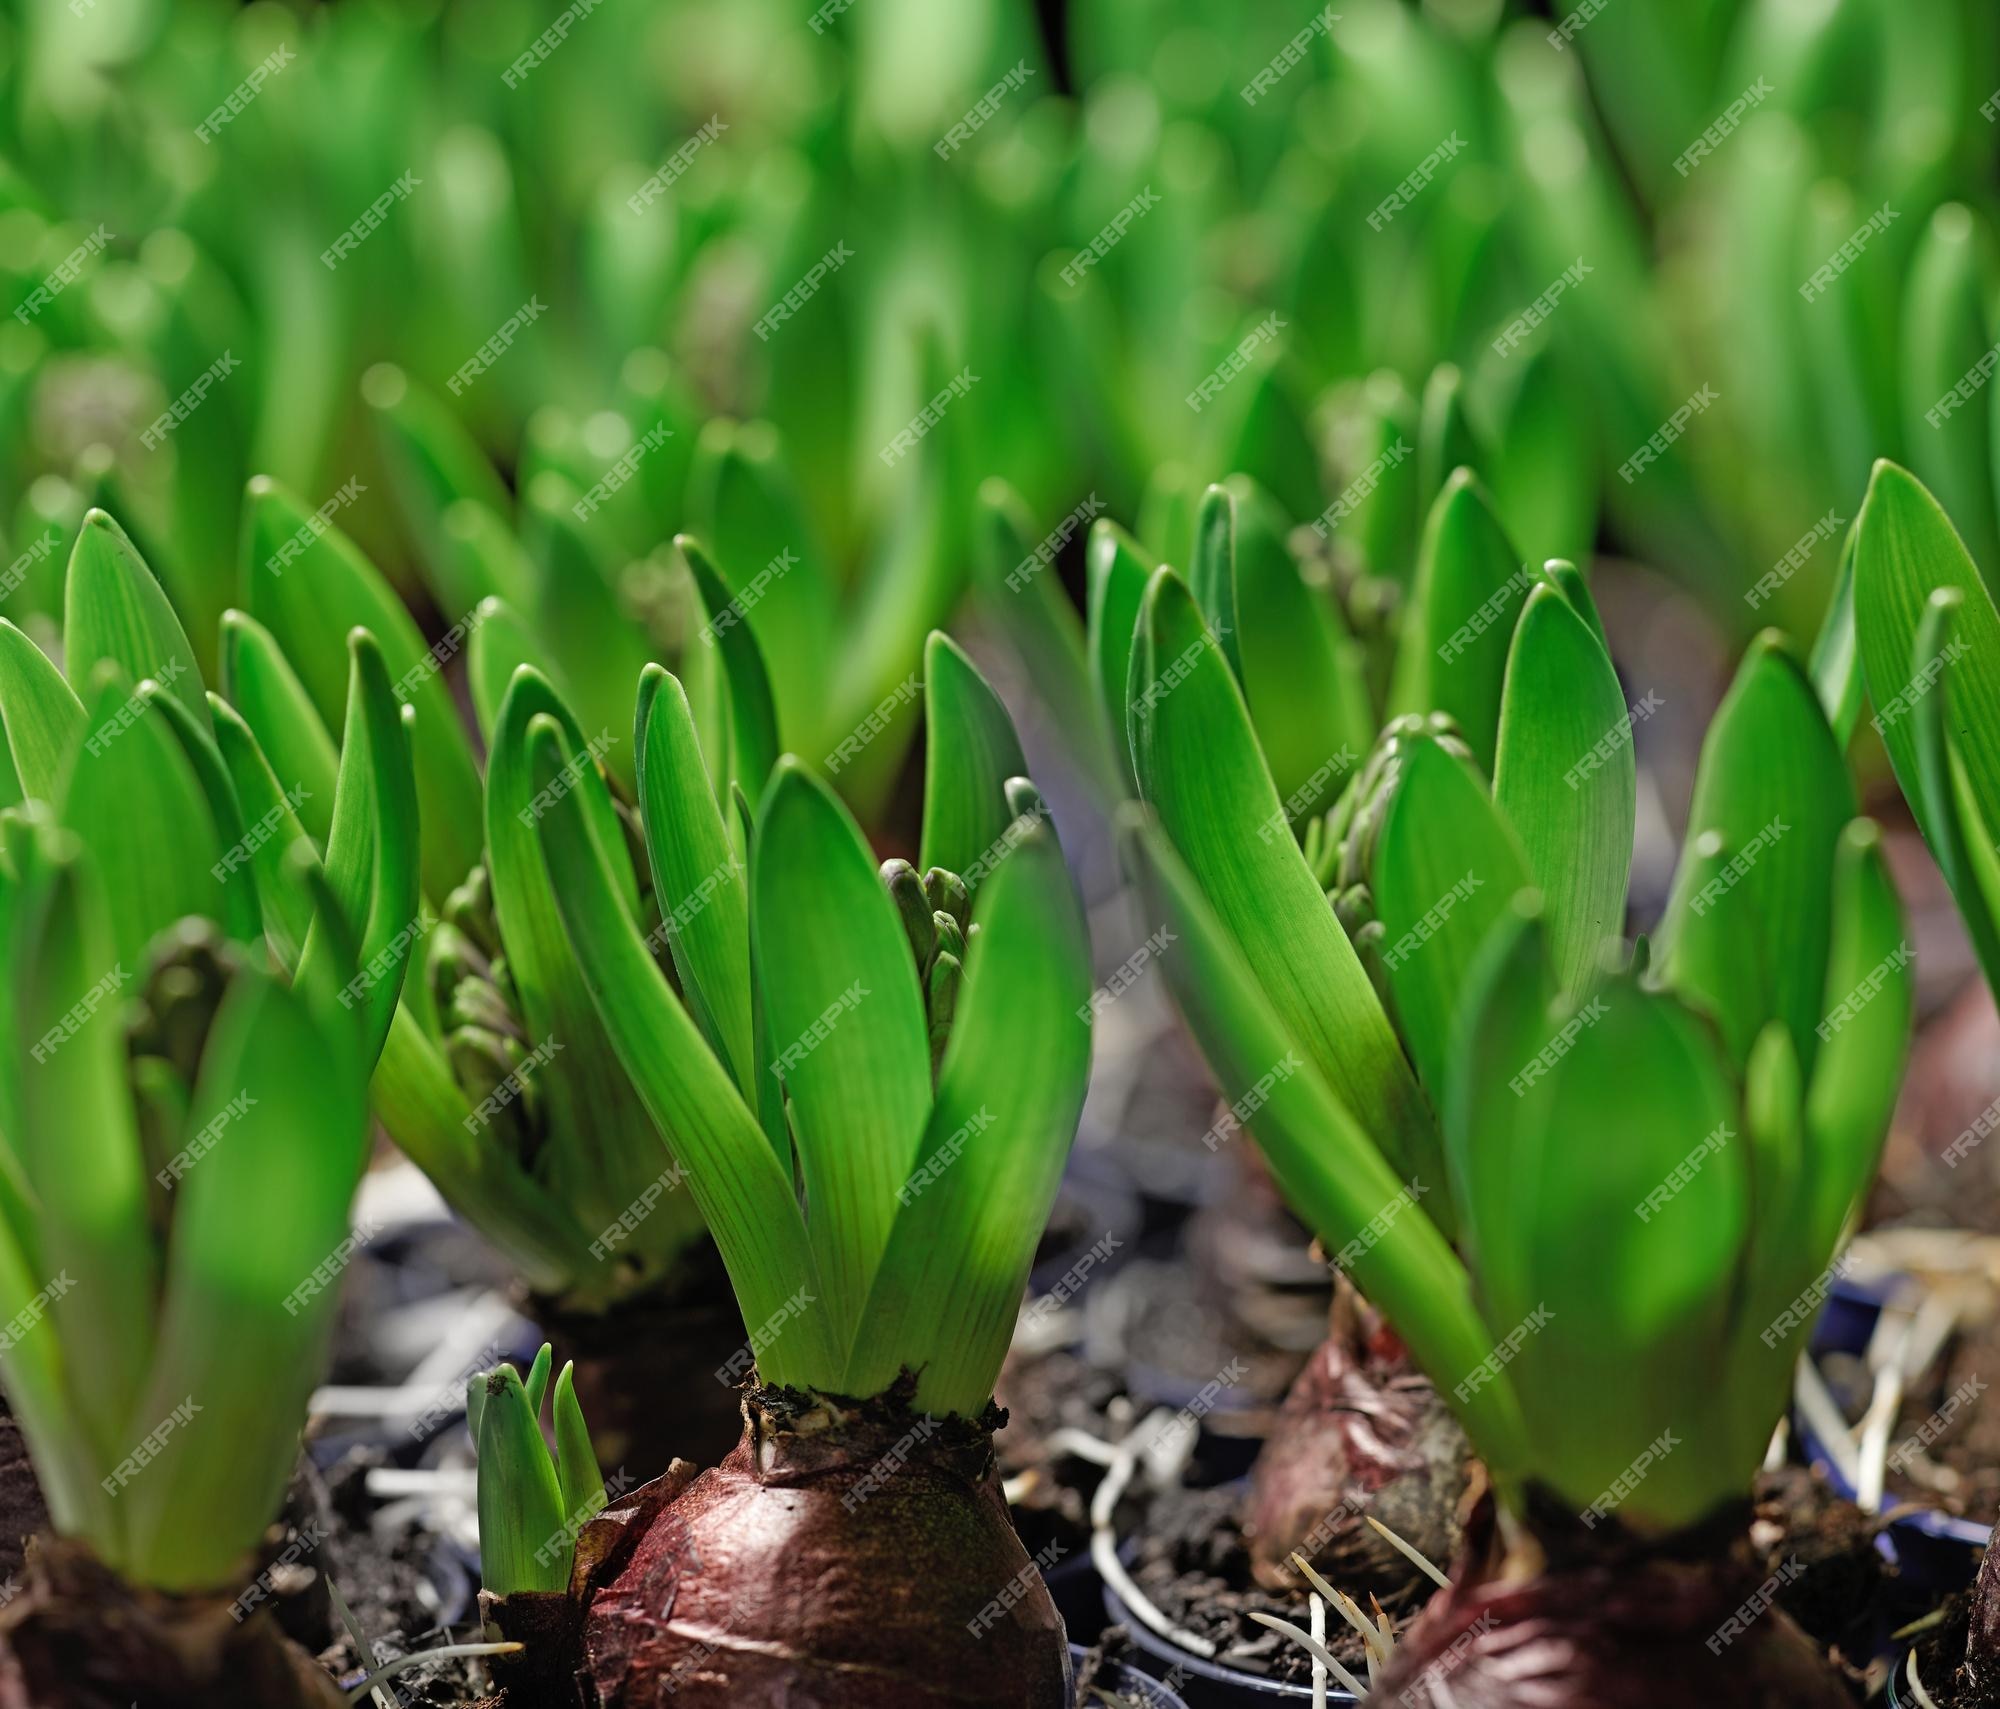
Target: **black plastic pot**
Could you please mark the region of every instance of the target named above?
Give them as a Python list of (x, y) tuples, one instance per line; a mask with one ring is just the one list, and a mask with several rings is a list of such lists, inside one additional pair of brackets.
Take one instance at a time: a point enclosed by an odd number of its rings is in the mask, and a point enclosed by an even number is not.
[[(1142, 1622), (1109, 1584), (1104, 1589), (1104, 1609), (1109, 1620), (1125, 1627), (1135, 1648), (1148, 1657), (1148, 1667), (1178, 1680), (1187, 1709), (1272, 1709), (1282, 1702), (1311, 1702), (1311, 1685), (1278, 1681), (1199, 1656), (1160, 1636)], [(1325, 1702), (1330, 1706), (1357, 1705), (1361, 1700), (1329, 1681)], [(1120, 1557), (1130, 1557), (1129, 1545)]]
[[(1131, 1668), (1114, 1665), (1108, 1678), (1100, 1674), (1098, 1689), (1112, 1693), (1111, 1701), (1120, 1709), (1190, 1709), (1187, 1701), (1159, 1681)], [(1082, 1647), (1072, 1644), (1071, 1649), (1072, 1665), (1080, 1671), (1086, 1652)], [(1079, 1703), (1078, 1709), (1106, 1709), (1105, 1700), (1094, 1695), (1089, 1705)]]

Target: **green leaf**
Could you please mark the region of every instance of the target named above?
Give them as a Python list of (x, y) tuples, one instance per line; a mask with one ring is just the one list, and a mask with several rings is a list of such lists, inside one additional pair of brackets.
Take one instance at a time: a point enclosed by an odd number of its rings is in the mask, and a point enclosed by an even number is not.
[(529, 667), (559, 686), (560, 676), (531, 626), (503, 599), (492, 597), (482, 600), (475, 610), (475, 624), (467, 645), (467, 680), (478, 726), (483, 739), (491, 746), (509, 685), (520, 668)]
[(1038, 541), (1025, 505), (1009, 485), (996, 478), (983, 482), (978, 493), (980, 522), (973, 560), (975, 583), (986, 619), (1007, 638), (1052, 725), (1063, 733), (1070, 752), (1097, 798), (1108, 802), (1123, 794), (1122, 771), (1092, 685), (1090, 651), (1083, 627), (1055, 566), (1055, 555), (1077, 529), (1104, 508), (1093, 492)]
[(475, 499), (459, 499), (442, 512), (440, 557), (436, 572), (440, 585), (440, 603), (446, 611), (476, 611), (487, 599), (500, 599), (522, 613), (538, 608), (541, 577), (503, 514)]
[(1240, 685), (1244, 681), (1237, 612), (1236, 579), (1236, 503), (1226, 487), (1212, 484), (1203, 494), (1196, 516), (1193, 550), (1187, 581), (1194, 598)]
[(231, 937), (242, 943), (255, 943), (262, 935), (262, 918), (255, 887), (247, 867), (227, 857), (243, 848), (245, 828), (234, 786), (211, 730), (215, 728), (212, 708), (208, 727), (198, 724), (177, 697), (156, 683), (141, 683), (138, 694), (147, 707), (159, 713), (193, 770), (211, 815), (223, 856), (211, 869), (222, 885), (224, 923)]
[(976, 1417), (985, 1408), (1009, 1345), (1038, 1241), (1056, 1194), (1082, 1105), (1089, 1067), (1091, 974), (1085, 922), (1052, 830), (1031, 818), (975, 897), (969, 957), (939, 1081), (912, 1173), (898, 1185), (899, 1209), (850, 1352), (842, 1391), (866, 1396), (885, 1392), (905, 1364), (919, 1372), (916, 1404), (922, 1411)]
[(1127, 732), (1126, 699), (1136, 629), (1148, 579), (1159, 562), (1115, 523), (1101, 517), (1092, 526), (1086, 549), (1088, 635), (1093, 685), (1129, 790), (1137, 787), (1131, 776), (1132, 757)]
[(1447, 712), (1456, 722), (1482, 768), (1490, 775), (1495, 765), (1503, 690), (1515, 617), (1534, 580), (1502, 528), (1489, 496), (1468, 468), (1452, 472), (1431, 507), (1424, 529), (1410, 606), (1401, 630), (1394, 683), (1389, 700), (1390, 714)]
[(80, 693), (96, 679), (93, 673), (103, 661), (110, 660), (133, 682), (149, 678), (172, 690), (203, 729), (208, 729), (208, 714), (196, 655), (166, 593), (120, 526), (102, 510), (88, 511), (70, 558), (65, 594), (64, 619), (65, 668), (70, 682)]
[(96, 870), (73, 845), (55, 863), (42, 901), (20, 947), (17, 1023), (20, 1064), (21, 1133), (13, 1138), (37, 1205), (40, 1258), (52, 1278), (68, 1274), (74, 1284), (50, 1302), (75, 1428), (106, 1471), (118, 1465), (156, 1420), (134, 1429), (136, 1407), (153, 1354), (158, 1271), (141, 1146), (126, 1085), (124, 1010), (144, 969), (120, 955)]
[[(1702, 1400), (1734, 1303), (1751, 1208), (1735, 1093), (1709, 1030), (1675, 1001), (1615, 977), (1591, 998), (1596, 1012), (1551, 1070), (1547, 1116), (1538, 1138), (1515, 1158), (1528, 1213), (1511, 1232), (1524, 1285), (1518, 1299), (1486, 1298), (1487, 1321), (1497, 1337), (1532, 1323), (1515, 1356), (1516, 1384), (1542, 1479), (1578, 1506), (1598, 1500), (1670, 1423), (1686, 1435), (1686, 1447), (1660, 1458), (1620, 1510), (1660, 1529), (1694, 1524), (1739, 1487), (1755, 1466), (1728, 1463), (1713, 1447), (1726, 1422)], [(1618, 1382), (1606, 1383), (1606, 1349), (1619, 1349)], [(1506, 1235), (1483, 1225), (1484, 1251)], [(1483, 1093), (1496, 1101), (1506, 1094), (1489, 1083)]]
[[(359, 1062), (370, 1068), (380, 1052), (402, 989), (413, 943), (421, 938), (417, 787), (409, 716), (396, 697), (381, 650), (367, 631), (356, 629), (348, 638), (351, 667), (346, 723), (323, 867), (327, 888), (340, 915), (338, 927), (321, 913), (308, 932), (300, 954), (295, 984), (323, 1002), (336, 993), (341, 1007), (354, 1017)], [(339, 930), (349, 935), (349, 945), (340, 945)]]
[(1855, 810), (1852, 786), (1815, 689), (1802, 667), (1773, 631), (1754, 642), (1706, 735), (1690, 810), (1688, 848), (1655, 943), (1659, 980), (1716, 1020), (1732, 1059), (1741, 1066), (1766, 1022), (1778, 1018), (1789, 1031), (1801, 1072), (1810, 1077), (1824, 988), (1835, 843)]
[[(607, 729), (588, 736), (545, 680), (524, 668), (510, 686), (489, 760), (485, 839), (493, 902), (531, 1051), (545, 1051), (547, 1064), (533, 1075), (552, 1142), (537, 1156), (536, 1173), (594, 1231), (616, 1219), (671, 1161), (635, 1087), (624, 1073), (581, 969), (554, 892), (541, 828), (557, 795), (575, 802), (628, 920), (637, 912), (637, 888), (622, 828), (595, 761), (621, 741)], [(545, 718), (560, 732), (564, 761), (552, 778), (543, 781), (534, 767), (532, 728)], [(653, 1218), (620, 1255), (646, 1253), (673, 1225)]]
[(1518, 842), (1473, 769), (1428, 737), (1411, 741), (1381, 828), (1370, 876), (1376, 916), (1384, 926), (1382, 958), (1389, 972), (1401, 1032), (1435, 1107), (1442, 1107), (1459, 1031), (1460, 1009), (1479, 950), (1518, 892), (1534, 883)]
[(556, 1461), (564, 1511), (572, 1529), (602, 1510), (606, 1503), (606, 1489), (573, 1384), (573, 1363), (566, 1361), (556, 1378), (552, 1410), (556, 1445)]
[(851, 1345), (932, 1106), (931, 1061), (923, 1002), (909, 942), (865, 840), (836, 796), (796, 761), (781, 761), (758, 812), (751, 881), (753, 958), (773, 1052), (769, 1070), (786, 1088), (810, 1216), (808, 1225), (839, 1346)]
[[(1359, 1287), (1386, 1313), (1443, 1396), (1487, 1359), (1493, 1344), (1472, 1298), (1468, 1278), (1430, 1213), (1442, 1198), (1442, 1171), (1421, 1172), (1407, 1186), (1298, 1047), (1227, 930), (1157, 824), (1136, 808), (1121, 814), (1122, 846), (1150, 916), (1167, 920), (1178, 941), (1160, 963), (1231, 1109), (1207, 1136), (1219, 1150), (1244, 1123), (1255, 1135), (1287, 1200), (1352, 1272)], [(1517, 1402), (1504, 1373), (1500, 1380), (1450, 1400), (1498, 1482), (1515, 1482), (1527, 1457)]]
[(992, 864), (997, 846), (1013, 819), (1005, 797), (1006, 780), (1026, 775), (1028, 768), (1007, 709), (967, 655), (943, 632), (932, 632), (925, 650), (926, 755), (920, 869), (940, 867), (965, 877), (977, 894), (977, 876)]
[(1908, 1053), (1914, 1007), (1914, 980), (1902, 909), (1885, 858), (1881, 833), (1872, 822), (1858, 819), (1842, 830), (1834, 863), (1831, 941), (1817, 1033), (1821, 1041), (1806, 1097), (1805, 1122), (1810, 1147), (1805, 1173), (1806, 1213), (1800, 1226), (1801, 1264), (1794, 1272), (1799, 1286), (1822, 1270), (1875, 1173)]
[(1938, 822), (1932, 795), (1924, 786), (1916, 711), (1943, 686), (1933, 681), (1947, 666), (1941, 651), (1918, 662), (1919, 631), (1927, 605), (1939, 589), (1958, 589), (1962, 600), (1951, 616), (1949, 640), (1959, 657), (1949, 676), (1951, 740), (1967, 795), (1981, 823), (2000, 821), (2000, 616), (1963, 545), (1934, 498), (1908, 472), (1885, 460), (1877, 463), (1858, 525), (1854, 572), (1856, 619), (1864, 675), (1875, 712), (1873, 724), (1888, 751), (1900, 787), (1961, 904), (1968, 909), (1969, 875), (1946, 864), (1953, 859), (1950, 827)]
[(677, 679), (657, 666), (648, 669), (656, 686), (641, 710), (645, 722), (639, 773), (640, 807), (656, 897), (683, 991), (717, 1058), (730, 1068), (746, 1099), (755, 1104), (759, 1094), (750, 958), (750, 908), (747, 884), (705, 768), (687, 699)]
[(322, 846), (330, 830), (339, 754), (327, 725), (272, 634), (244, 612), (228, 611), (222, 618), (221, 671), (224, 695), (239, 712), (284, 788), (299, 793), (300, 821)]
[[(715, 568), (742, 609), (770, 673), (783, 748), (811, 753), (827, 731), (826, 699), (833, 677), (829, 638), (838, 631), (833, 585), (774, 431), (766, 424), (735, 425), (713, 421), (702, 431), (689, 479), (693, 531), (712, 551)], [(744, 597), (753, 586), (758, 590), (754, 603)]]
[(1811, 655), (1811, 674), (1838, 745), (1845, 753), (1859, 714), (1863, 691), (1862, 668), (1855, 621), (1854, 566), (1860, 527), (1851, 525), (1844, 536), (1834, 591)]
[(526, 1591), (557, 1592), (568, 1587), (574, 1546), (550, 1548), (564, 1540), (565, 1510), (558, 1473), (541, 1433), (534, 1406), (513, 1366), (502, 1365), (488, 1376), (478, 1444), (478, 1502), (482, 1585), (487, 1592), (500, 1597)]
[(250, 969), (234, 976), (204, 1051), (185, 1131), (206, 1147), (181, 1176), (156, 1355), (125, 1451), (191, 1401), (199, 1410), (173, 1428), (159, 1457), (138, 1472), (118, 1503), (132, 1512), (132, 1578), (165, 1590), (211, 1589), (229, 1583), (278, 1509), (293, 1468), (308, 1399), (322, 1372), (343, 1268), (364, 1234), (348, 1232), (347, 1211), (367, 1153), (367, 1114), (360, 1067), (342, 1041), (315, 1025), (305, 997)]
[(1232, 477), (1229, 487), (1238, 504), (1233, 598), (1243, 685), (1259, 742), (1294, 824), (1325, 812), (1374, 739), (1376, 729), (1363, 656), (1348, 632), (1336, 601), (1322, 588), (1308, 584), (1286, 540), (1283, 519), (1272, 500), (1245, 477)]
[(760, 796), (780, 752), (776, 708), (759, 641), (706, 554), (694, 538), (682, 534), (674, 540), (695, 580), (708, 619), (700, 634), (704, 643), (720, 652), (728, 687), (735, 773), (747, 792)]
[(1532, 590), (1513, 636), (1502, 697), (1494, 778), (1494, 800), (1513, 827), (1546, 899), (1550, 951), (1563, 991), (1578, 993), (1594, 978), (1604, 940), (1622, 937), (1636, 816), (1636, 780), (1629, 715), (1611, 662), (1594, 630), (1552, 583)]
[(13, 624), (0, 618), (0, 716), (15, 774), (26, 797), (53, 803), (59, 798), (60, 778), (69, 752), (81, 743), (87, 723), (82, 702), (47, 656)]
[[(745, 1321), (763, 1337), (755, 1349), (758, 1372), (765, 1382), (833, 1388), (842, 1366), (789, 1168), (785, 1167), (655, 965), (616, 887), (582, 804), (573, 790), (558, 797), (538, 823), (558, 904), (577, 962), (624, 1067), (688, 1173), (689, 1186), (726, 1266)], [(568, 762), (555, 727), (538, 722), (536, 776), (553, 781)]]
[(548, 1384), (553, 1368), (553, 1349), (550, 1343), (544, 1342), (532, 1362), (530, 1372), (523, 1382), (531, 1415), (539, 1421)]
[(1284, 1024), (1336, 1096), (1398, 1169), (1439, 1178), (1437, 1133), (1430, 1112), (1371, 982), (1288, 829), (1285, 813), (1257, 746), (1242, 695), (1181, 580), (1162, 568), (1148, 584), (1130, 691), (1132, 743), (1141, 788), (1218, 917), (1230, 931)]
[[(275, 482), (259, 476), (250, 482), (246, 497), (243, 550), (250, 611), (275, 637), (329, 729), (343, 716), (348, 681), (345, 636), (363, 627), (375, 638), (399, 698), (417, 709), (414, 745), (418, 795), (423, 804), (423, 870), (425, 894), (441, 901), (479, 859), (479, 771), (442, 671), (404, 607), (377, 570), (336, 526), (309, 512)], [(268, 745), (268, 733), (253, 714), (249, 720)]]
[(90, 699), (89, 733), (72, 756), (61, 799), (60, 818), (88, 847), (104, 886), (115, 956), (133, 977), (142, 971), (155, 935), (184, 918), (197, 915), (226, 926), (228, 917), (223, 887), (215, 873), (223, 850), (197, 774), (158, 710), (147, 703), (107, 661), (104, 680)]
[(308, 802), (302, 791), (281, 785), (253, 732), (234, 708), (217, 696), (209, 697), (219, 748), (250, 832), (222, 853), (220, 864), (252, 873), (264, 931), (282, 969), (295, 970), (311, 921), (311, 898), (292, 863), (302, 842), (318, 858), (296, 809)]

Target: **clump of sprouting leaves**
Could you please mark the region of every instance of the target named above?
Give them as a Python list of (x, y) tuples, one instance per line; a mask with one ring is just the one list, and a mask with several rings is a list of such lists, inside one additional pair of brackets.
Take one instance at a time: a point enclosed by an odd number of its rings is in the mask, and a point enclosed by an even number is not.
[[(607, 1492), (573, 1388), (573, 1366), (566, 1362), (551, 1386), (552, 1347), (544, 1342), (525, 1380), (510, 1363), (471, 1376), (467, 1389), (467, 1421), (478, 1455), (478, 1501), (482, 1584), (498, 1597), (525, 1591), (564, 1592), (570, 1583), (578, 1533), (607, 1505)], [(542, 1422), (546, 1398), (551, 1431), (545, 1436)]]

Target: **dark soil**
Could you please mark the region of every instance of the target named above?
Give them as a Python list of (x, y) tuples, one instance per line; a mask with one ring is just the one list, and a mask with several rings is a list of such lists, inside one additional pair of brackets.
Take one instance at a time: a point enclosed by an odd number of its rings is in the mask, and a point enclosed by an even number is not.
[[(2000, 1694), (1970, 1690), (1963, 1674), (1969, 1628), (1969, 1593), (1955, 1593), (1941, 1606), (1941, 1619), (1918, 1634), (1914, 1645), (1921, 1682), (1941, 1709), (2000, 1709)], [(1898, 1661), (1899, 1682), (1904, 1700), (1908, 1702), (1907, 1677)]]
[(1119, 1380), (1067, 1348), (1036, 1355), (1010, 1355), (996, 1389), (995, 1402), (1008, 1413), (1008, 1425), (997, 1433), (995, 1444), (1003, 1479), (1029, 1473), (1011, 1507), (1015, 1527), (1032, 1558), (1050, 1544), (1060, 1546), (1054, 1560), (1067, 1560), (1087, 1552), (1089, 1541), (1088, 1506), (1102, 1469), (1075, 1457), (1051, 1452), (1046, 1439), (1059, 1428), (1074, 1427), (1106, 1441), (1118, 1434), (1107, 1422), (1106, 1411), (1122, 1390)]
[[(1312, 1661), (1299, 1645), (1248, 1618), (1259, 1611), (1302, 1624), (1303, 1597), (1272, 1594), (1253, 1584), (1249, 1547), (1242, 1533), (1239, 1490), (1223, 1486), (1209, 1489), (1172, 1491), (1155, 1499), (1148, 1508), (1131, 1572), (1136, 1584), (1175, 1625), (1217, 1644), (1217, 1663), (1283, 1682), (1310, 1683)], [(1366, 1673), (1360, 1636), (1329, 1612), (1327, 1647), (1357, 1674)], [(1400, 1624), (1426, 1600), (1425, 1593), (1415, 1591), (1381, 1605)]]
[(1880, 1524), (1854, 1504), (1836, 1495), (1823, 1477), (1810, 1468), (1787, 1466), (1758, 1479), (1751, 1541), (1764, 1552), (1770, 1573), (1785, 1565), (1796, 1574), (1780, 1590), (1776, 1601), (1857, 1683), (1886, 1638), (1883, 1615), (1893, 1571), (1875, 1544)]
[[(1922, 1457), (1942, 1469), (1944, 1477), (1914, 1477), (1890, 1465), (1885, 1486), (1897, 1497), (1983, 1524), (1992, 1524), (2000, 1513), (2000, 1392), (1992, 1384), (2000, 1369), (2000, 1317), (1962, 1327), (1932, 1369), (1907, 1393), (1891, 1443), (1891, 1454), (1926, 1428), (1950, 1398), (1964, 1391), (1965, 1397), (1937, 1440), (1921, 1448)], [(1975, 1380), (1985, 1388), (1975, 1394), (1970, 1386)]]

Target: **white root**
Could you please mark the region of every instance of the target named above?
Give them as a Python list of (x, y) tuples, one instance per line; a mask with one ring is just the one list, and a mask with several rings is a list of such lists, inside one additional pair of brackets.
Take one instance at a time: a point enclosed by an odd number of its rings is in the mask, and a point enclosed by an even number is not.
[(1297, 1641), (1337, 1679), (1342, 1686), (1358, 1698), (1366, 1695), (1366, 1687), (1318, 1640), (1294, 1623), (1260, 1611), (1250, 1611), (1248, 1618)]
[(1418, 1550), (1373, 1516), (1367, 1515), (1367, 1523), (1393, 1546), (1441, 1587), (1447, 1587), (1449, 1583), (1447, 1575)]

